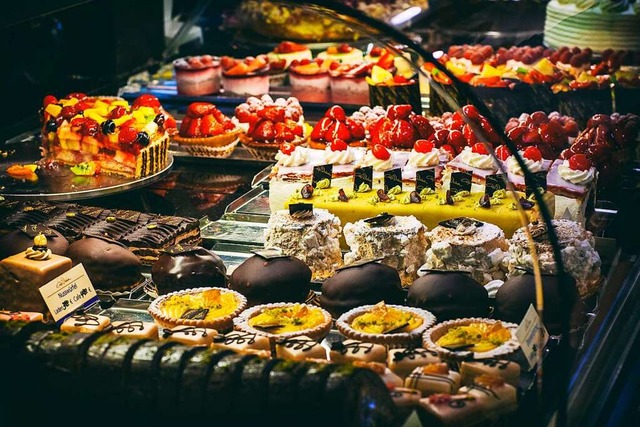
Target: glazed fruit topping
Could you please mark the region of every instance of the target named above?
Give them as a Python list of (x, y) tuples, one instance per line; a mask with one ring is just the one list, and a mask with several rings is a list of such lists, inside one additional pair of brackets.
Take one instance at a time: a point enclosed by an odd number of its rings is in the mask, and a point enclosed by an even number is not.
[(117, 119), (123, 116), (127, 113), (127, 111), (124, 107), (120, 106), (117, 106), (113, 109), (112, 109), (108, 116), (111, 119)]
[(60, 114), (64, 119), (69, 120), (75, 116), (78, 112), (75, 106), (67, 105), (69, 106), (66, 106), (62, 107)]
[(133, 102), (132, 107), (135, 109), (143, 106), (152, 108), (156, 109), (162, 107), (157, 97), (149, 94), (142, 94)]
[(331, 151), (343, 151), (347, 150), (348, 146), (346, 142), (340, 139), (336, 139), (329, 143), (329, 144)]
[(136, 140), (138, 137), (138, 131), (133, 127), (122, 127), (118, 135), (118, 142), (128, 144), (133, 144)]
[(179, 134), (184, 137), (191, 137), (189, 138), (204, 136), (216, 136), (232, 130), (236, 127), (231, 120), (218, 110), (216, 106), (212, 104), (203, 102), (194, 102), (188, 106), (186, 114), (181, 124)]
[(291, 155), (295, 150), (296, 146), (294, 144), (290, 143), (282, 143), (280, 146), (280, 150), (283, 154), (287, 155)]
[(539, 149), (534, 146), (530, 146), (525, 149), (523, 153), (523, 157), (532, 161), (539, 162), (542, 160), (542, 155)]
[(342, 43), (342, 44), (330, 46), (327, 48), (326, 52), (330, 54), (345, 54), (351, 52), (354, 48), (349, 45), (346, 43)]
[(194, 102), (189, 105), (186, 112), (186, 115), (192, 118), (200, 118), (205, 116), (211, 114), (215, 108), (213, 104), (202, 102)]
[(307, 46), (290, 41), (284, 41), (274, 48), (274, 52), (279, 53), (290, 53), (304, 51), (308, 49)]
[(376, 158), (381, 160), (385, 160), (385, 161), (389, 159), (391, 155), (389, 151), (386, 147), (380, 144), (375, 144), (372, 149), (372, 153)]
[(58, 102), (57, 98), (55, 96), (51, 95), (47, 95), (43, 100), (43, 107), (45, 107), (45, 108), (50, 104), (57, 104)]
[(58, 127), (58, 125), (55, 119), (52, 118), (46, 121), (45, 128), (47, 132), (55, 132)]
[(592, 167), (592, 163), (586, 155), (582, 154), (575, 154), (569, 158), (569, 167), (574, 170), (584, 171), (588, 170)]
[(259, 55), (256, 57), (247, 57), (243, 60), (233, 59), (233, 58), (224, 60), (229, 57), (223, 57), (222, 66), (226, 75), (235, 76), (245, 75), (268, 69), (268, 60), (266, 55)]
[(107, 135), (115, 133), (116, 129), (116, 125), (114, 121), (109, 119), (102, 122), (101, 126), (102, 134)]
[(486, 147), (484, 143), (478, 142), (472, 146), (472, 152), (478, 154), (485, 155), (489, 155), (489, 152)]
[(500, 145), (495, 149), (495, 153), (498, 159), (503, 160), (501, 161), (506, 161), (509, 156), (511, 156), (511, 152), (507, 146), (505, 145)]
[(509, 119), (505, 127), (505, 132), (510, 139), (514, 142), (519, 150), (523, 150), (528, 146), (534, 146), (539, 149), (543, 157), (549, 159), (554, 159), (558, 157), (562, 150), (568, 146), (569, 142), (569, 137), (573, 137), (577, 136), (578, 126), (576, 122), (573, 118), (567, 116), (563, 116), (556, 112), (553, 112), (548, 115), (540, 110), (531, 114), (522, 114), (518, 117)]
[(148, 146), (150, 142), (150, 138), (148, 134), (146, 132), (142, 131), (137, 134), (136, 140), (140, 145), (144, 147)]
[(371, 140), (372, 144), (381, 144), (390, 148), (394, 148), (412, 149), (417, 139), (431, 139), (434, 134), (434, 129), (426, 118), (413, 112), (410, 105), (393, 105), (388, 107), (386, 116), (381, 117), (372, 125), (370, 129)]
[(325, 117), (328, 117), (337, 120), (341, 121), (345, 121), (346, 119), (346, 115), (343, 108), (340, 106), (337, 105), (330, 107), (325, 114)]
[(414, 150), (419, 153), (428, 153), (432, 151), (435, 147), (435, 144), (425, 139), (420, 139), (415, 142), (414, 146)]

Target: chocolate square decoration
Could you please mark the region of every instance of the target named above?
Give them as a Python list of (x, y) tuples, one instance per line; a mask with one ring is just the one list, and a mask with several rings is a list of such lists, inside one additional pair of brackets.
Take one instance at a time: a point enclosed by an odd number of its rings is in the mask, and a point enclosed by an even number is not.
[(419, 193), (426, 188), (433, 190), (435, 190), (435, 169), (428, 169), (420, 170), (416, 171), (416, 191)]
[(289, 215), (293, 215), (300, 212), (309, 212), (307, 211), (313, 212), (313, 204), (307, 203), (297, 203), (295, 204), (290, 204), (289, 207)]
[(184, 218), (173, 216), (161, 216), (155, 220), (160, 224), (176, 227), (180, 226), (185, 220)]
[(355, 169), (354, 174), (354, 186), (353, 190), (356, 191), (359, 189), (362, 184), (366, 184), (371, 189), (373, 189), (373, 166), (365, 166), (367, 167), (362, 167)]
[(312, 187), (316, 188), (319, 182), (325, 179), (329, 179), (329, 188), (331, 185), (333, 164), (322, 165), (314, 166), (313, 170), (312, 183)]
[(399, 186), (402, 192), (402, 175), (401, 168), (395, 168), (384, 172), (384, 190), (387, 194), (393, 187)]
[(21, 227), (20, 228), (21, 231), (31, 238), (35, 238), (39, 234), (41, 233), (48, 238), (52, 238), (56, 236), (54, 230), (43, 225), (39, 224), (29, 224)]
[(141, 214), (142, 213), (134, 211), (128, 210), (115, 210), (113, 217), (114, 215), (117, 219), (122, 220), (133, 222), (137, 222)]
[(525, 178), (526, 190), (526, 195), (527, 197), (533, 193), (534, 188), (542, 187), (546, 192), (547, 186), (547, 171), (542, 171), (531, 174), (533, 175), (533, 182), (527, 181)]
[(450, 188), (451, 194), (454, 195), (462, 191), (471, 191), (472, 177), (472, 172), (453, 172), (451, 175)]
[(506, 189), (506, 174), (494, 174), (486, 176), (486, 180), (485, 189), (485, 194), (491, 198), (496, 191)]
[(95, 219), (99, 217), (104, 211), (104, 209), (96, 207), (85, 207), (81, 209), (80, 209), (79, 213), (90, 217)]
[(289, 257), (284, 252), (277, 248), (266, 248), (264, 249), (251, 250), (251, 252), (267, 260), (279, 258), (284, 258)]

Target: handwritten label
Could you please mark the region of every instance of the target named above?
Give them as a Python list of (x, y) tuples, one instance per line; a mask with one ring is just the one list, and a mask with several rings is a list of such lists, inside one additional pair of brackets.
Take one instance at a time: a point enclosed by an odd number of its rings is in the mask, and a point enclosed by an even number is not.
[(547, 171), (541, 171), (532, 174), (534, 178), (530, 181), (526, 181), (525, 186), (526, 184), (526, 195), (527, 197), (532, 194), (535, 188), (541, 188), (546, 191), (547, 187)]
[(485, 192), (486, 196), (492, 197), (495, 192), (499, 190), (503, 190), (506, 189), (506, 174), (493, 174), (486, 177)]
[(453, 172), (451, 175), (450, 188), (451, 194), (454, 195), (462, 191), (466, 191), (470, 192), (472, 183), (472, 173), (468, 172)]
[[(522, 351), (528, 362), (530, 370), (540, 361), (538, 351), (541, 345), (543, 349), (548, 340), (549, 335), (532, 303), (516, 331), (516, 336), (520, 344)], [(542, 337), (538, 336), (541, 332)]]
[(88, 307), (99, 299), (92, 284), (82, 264), (78, 265), (39, 288), (39, 290), (48, 308), (56, 322), (63, 321), (66, 317), (71, 315), (78, 309), (84, 307)]
[(353, 190), (357, 191), (363, 183), (371, 189), (373, 188), (373, 166), (365, 166), (367, 167), (362, 167), (355, 169), (354, 176), (354, 186)]
[(329, 180), (329, 188), (331, 185), (333, 164), (322, 165), (314, 166), (313, 170), (312, 181), (312, 185), (315, 189), (317, 187), (319, 182), (325, 180)]
[(402, 172), (400, 168), (396, 168), (384, 172), (384, 190), (387, 194), (393, 187), (399, 186), (402, 192)]
[(416, 191), (419, 193), (426, 188), (433, 190), (435, 190), (435, 169), (425, 169), (416, 171)]

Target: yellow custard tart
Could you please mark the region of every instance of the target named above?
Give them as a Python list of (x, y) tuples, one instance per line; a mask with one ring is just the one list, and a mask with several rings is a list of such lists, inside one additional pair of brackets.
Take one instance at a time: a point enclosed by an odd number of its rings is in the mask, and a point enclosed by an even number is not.
[(247, 302), (245, 297), (239, 293), (228, 289), (211, 287), (212, 288), (198, 288), (169, 293), (153, 301), (149, 308), (149, 312), (160, 325), (165, 328), (171, 328), (182, 325), (215, 329), (222, 332), (232, 329), (233, 325), (233, 318), (240, 314), (246, 306)]
[(416, 308), (396, 305), (389, 305), (381, 302), (375, 305), (369, 305), (355, 308), (343, 314), (336, 322), (336, 328), (344, 335), (352, 339), (383, 344), (394, 347), (419, 344), (423, 332), (434, 324), (436, 320), (434, 315), (428, 311)]
[(489, 319), (468, 318), (470, 319), (458, 319), (442, 323), (426, 331), (423, 340), (423, 345), (438, 352), (443, 356), (464, 357), (471, 355), (476, 359), (488, 358), (510, 353), (520, 347), (514, 333), (517, 328), (516, 324)]
[(317, 340), (323, 338), (329, 331), (331, 327), (331, 315), (321, 308), (306, 304), (295, 303), (274, 303), (255, 306), (243, 312), (235, 321), (235, 328), (244, 331), (275, 338), (300, 336), (305, 335)]

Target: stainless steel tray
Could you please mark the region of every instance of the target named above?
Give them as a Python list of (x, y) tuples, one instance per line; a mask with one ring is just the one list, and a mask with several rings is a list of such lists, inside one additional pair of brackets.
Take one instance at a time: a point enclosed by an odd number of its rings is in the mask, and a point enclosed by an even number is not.
[(225, 220), (263, 223), (267, 223), (270, 215), (269, 200), (269, 191), (259, 186), (253, 188), (249, 191), (228, 205), (222, 218)]
[(264, 234), (266, 227), (266, 223), (247, 222), (224, 220), (218, 220), (209, 223), (201, 228), (201, 236), (204, 241), (208, 243), (233, 243), (243, 245), (255, 245), (262, 246), (264, 243)]

